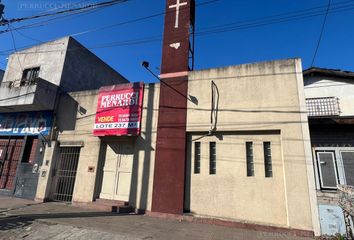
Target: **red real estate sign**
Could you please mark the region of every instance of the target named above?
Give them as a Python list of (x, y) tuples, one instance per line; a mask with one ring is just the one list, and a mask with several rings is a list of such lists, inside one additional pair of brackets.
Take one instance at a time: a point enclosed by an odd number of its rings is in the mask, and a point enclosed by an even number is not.
[(114, 136), (131, 135), (135, 136), (140, 134), (140, 125), (142, 111), (143, 93), (143, 83), (131, 83), (127, 84), (122, 84), (100, 88), (97, 107), (94, 129), (94, 136)]

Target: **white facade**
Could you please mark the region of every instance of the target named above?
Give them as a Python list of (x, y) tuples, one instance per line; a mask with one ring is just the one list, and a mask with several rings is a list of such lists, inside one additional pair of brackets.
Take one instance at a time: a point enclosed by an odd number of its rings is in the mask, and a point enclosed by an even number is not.
[(318, 68), (312, 68), (304, 72), (304, 81), (306, 101), (310, 127), (313, 162), (314, 167), (321, 229), (321, 234), (333, 235), (337, 234), (346, 235), (345, 220), (342, 210), (338, 205), (339, 197), (338, 185), (354, 185), (354, 132), (353, 128), (354, 120), (354, 73), (337, 70), (324, 69)]
[(339, 101), (340, 117), (354, 116), (354, 79), (347, 79), (332, 77), (317, 77), (319, 76), (307, 79), (305, 77), (305, 98), (310, 98), (336, 97)]

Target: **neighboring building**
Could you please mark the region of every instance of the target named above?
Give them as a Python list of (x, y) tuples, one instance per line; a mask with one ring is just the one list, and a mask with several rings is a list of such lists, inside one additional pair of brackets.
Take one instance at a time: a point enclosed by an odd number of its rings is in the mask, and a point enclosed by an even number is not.
[(348, 185), (354, 185), (354, 72), (319, 68), (311, 68), (304, 71), (304, 76), (305, 92), (309, 121), (314, 166), (315, 170), (316, 184), (321, 224), (321, 228), (322, 234), (329, 234), (333, 235), (337, 233), (345, 234), (345, 225), (342, 210), (338, 205), (339, 195), (337, 189), (337, 184)]
[(1, 83), (2, 82), (5, 71), (0, 69), (0, 85)]
[(70, 37), (65, 37), (57, 40), (39, 45), (10, 55), (6, 71), (0, 87), (0, 194), (4, 194), (33, 199), (35, 197), (40, 169), (43, 161), (43, 155), (47, 145), (50, 145), (52, 139), (56, 139), (56, 133), (74, 127), (67, 124), (71, 113), (77, 111), (77, 103), (67, 95), (66, 91), (74, 91), (96, 89), (103, 85), (123, 83), (128, 81), (74, 39)]

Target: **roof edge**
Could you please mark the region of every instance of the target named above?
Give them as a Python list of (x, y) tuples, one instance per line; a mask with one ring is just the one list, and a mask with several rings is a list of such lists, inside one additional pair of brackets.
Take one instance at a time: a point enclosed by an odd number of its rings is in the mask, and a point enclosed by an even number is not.
[(354, 79), (354, 72), (349, 71), (345, 71), (338, 69), (330, 69), (315, 67), (311, 67), (311, 68), (304, 70), (303, 73), (304, 77), (319, 76), (329, 76), (341, 78)]

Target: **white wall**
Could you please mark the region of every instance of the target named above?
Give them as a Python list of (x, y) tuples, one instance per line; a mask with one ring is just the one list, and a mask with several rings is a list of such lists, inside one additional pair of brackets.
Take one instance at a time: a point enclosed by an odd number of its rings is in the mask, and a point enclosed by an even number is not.
[(40, 67), (39, 77), (52, 83), (56, 85), (60, 84), (64, 62), (65, 59), (68, 41), (68, 38), (62, 38), (57, 40), (36, 46), (27, 49), (19, 52), (18, 54), (14, 54), (10, 55), (4, 77), (3, 82), (13, 81), (17, 81), (22, 78), (22, 74), (24, 69), (36, 67)]
[(339, 97), (340, 110), (341, 112), (340, 116), (345, 117), (350, 116), (354, 116), (354, 109), (353, 105), (354, 101), (354, 80), (344, 80), (339, 78), (329, 77), (304, 77), (305, 91), (305, 98), (330, 97)]

